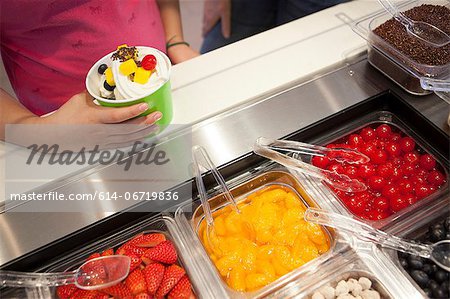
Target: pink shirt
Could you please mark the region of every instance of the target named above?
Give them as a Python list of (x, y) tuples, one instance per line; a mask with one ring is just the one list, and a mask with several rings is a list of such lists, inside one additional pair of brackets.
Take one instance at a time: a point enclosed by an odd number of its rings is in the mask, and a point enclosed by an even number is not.
[(94, 62), (106, 54), (116, 49), (120, 44), (151, 46), (165, 52), (165, 38), (157, 3), (152, 0), (0, 0), (0, 25), (1, 53), (6, 70), (17, 97), (24, 106), (37, 115), (41, 115), (57, 109), (71, 97), (85, 89), (85, 76)]

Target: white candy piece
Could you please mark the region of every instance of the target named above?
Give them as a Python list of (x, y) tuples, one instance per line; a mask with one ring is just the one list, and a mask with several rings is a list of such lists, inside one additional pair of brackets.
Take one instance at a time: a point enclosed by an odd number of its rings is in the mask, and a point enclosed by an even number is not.
[(329, 285), (325, 285), (319, 289), (319, 291), (325, 298), (326, 299), (334, 299), (336, 297), (335, 293), (335, 289)]
[(354, 279), (355, 278), (350, 278), (350, 280), (349, 278), (347, 282), (350, 283), (354, 284), (358, 284), (358, 280)]
[(319, 292), (315, 292), (312, 297), (312, 299), (325, 299), (325, 297)]
[(349, 292), (349, 289), (346, 281), (342, 280), (337, 284), (337, 285), (335, 289), (335, 295), (339, 297), (339, 295), (346, 294), (350, 293)]
[(352, 295), (355, 296), (355, 297), (360, 295), (363, 290), (363, 288), (360, 283), (357, 282), (353, 284), (354, 286), (354, 287), (351, 291)]
[(360, 285), (361, 285), (363, 290), (367, 290), (371, 288), (372, 284), (371, 280), (365, 277), (360, 277), (358, 281)]
[(355, 298), (351, 295), (347, 293), (348, 294), (342, 294), (335, 298), (340, 299), (353, 299)]
[(353, 282), (349, 280), (347, 282), (347, 286), (349, 290), (349, 293), (351, 293), (355, 286), (354, 287), (354, 282)]
[(361, 292), (361, 297), (364, 299), (380, 299), (380, 295), (377, 291), (371, 290), (365, 290)]

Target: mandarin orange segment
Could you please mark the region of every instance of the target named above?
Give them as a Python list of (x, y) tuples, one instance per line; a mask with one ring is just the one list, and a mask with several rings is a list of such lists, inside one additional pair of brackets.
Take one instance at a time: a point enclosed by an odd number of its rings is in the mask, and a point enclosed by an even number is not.
[(312, 260), (318, 257), (319, 255), (318, 248), (313, 245), (309, 245), (311, 246), (305, 246), (302, 251), (299, 252), (300, 258), (305, 261), (307, 262)]
[(287, 192), (281, 189), (275, 189), (264, 193), (260, 196), (264, 196), (264, 201), (267, 202), (272, 203), (276, 203), (284, 200), (287, 194)]
[(269, 278), (264, 274), (258, 273), (252, 273), (247, 275), (245, 281), (246, 287), (248, 291), (253, 291), (258, 289), (266, 285), (270, 282)]
[(280, 264), (276, 262), (272, 263), (272, 264), (275, 270), (276, 275), (279, 277), (280, 277), (290, 272), (287, 268), (284, 267)]
[(329, 249), (330, 245), (329, 247), (328, 241), (323, 244), (319, 245), (316, 244), (317, 248), (319, 252), (319, 254), (321, 254), (326, 253)]
[(303, 205), (299, 198), (293, 193), (292, 192), (288, 192), (285, 199), (285, 205), (287, 209), (298, 207)]
[(253, 242), (255, 242), (256, 238), (256, 233), (255, 229), (253, 225), (250, 221), (244, 220), (241, 224), (241, 228), (242, 230), (241, 235), (245, 238)]
[(225, 226), (224, 217), (223, 215), (214, 219), (214, 227), (215, 233), (219, 236), (225, 236), (227, 232), (227, 230)]
[(241, 220), (241, 216), (237, 213), (235, 211), (231, 211), (227, 217), (225, 219), (225, 225), (226, 229), (229, 234), (239, 234), (241, 231), (240, 224)]
[(236, 267), (230, 272), (228, 280), (229, 282), (230, 288), (231, 286), (234, 290), (243, 292), (246, 290), (245, 279), (245, 271), (241, 268), (243, 267)]
[(290, 268), (291, 260), (291, 254), (289, 248), (286, 246), (285, 246), (280, 245), (275, 247), (275, 255), (273, 259), (273, 263), (278, 263), (285, 268), (289, 269)]
[(272, 264), (269, 260), (257, 260), (256, 263), (255, 272), (264, 274), (268, 277), (272, 279), (275, 279), (276, 276), (275, 269)]
[(269, 260), (274, 252), (275, 248), (275, 246), (273, 245), (261, 245), (263, 246), (259, 246), (257, 250), (257, 259), (262, 260)]
[(258, 230), (256, 233), (256, 240), (258, 244), (267, 244), (273, 237), (272, 232), (269, 230)]
[(320, 226), (308, 224), (303, 218), (306, 208), (298, 196), (287, 188), (282, 186), (273, 185), (253, 193), (238, 203), (240, 213), (235, 212), (229, 205), (213, 213), (214, 222), (214, 231), (208, 242), (204, 220), (200, 225), (199, 234), (207, 251), (223, 279), (233, 289), (242, 292), (255, 291), (265, 286), (323, 253), (329, 250), (329, 241), (327, 236)]
[(307, 230), (308, 238), (316, 244), (321, 245), (327, 242), (327, 239), (322, 229), (319, 225), (309, 222), (307, 224)]
[(240, 266), (239, 262), (240, 258), (237, 254), (233, 254), (231, 255), (227, 255), (219, 259), (215, 264), (219, 271), (222, 276), (227, 276), (229, 272), (235, 268), (236, 266)]
[(294, 224), (300, 221), (304, 220), (304, 216), (305, 210), (300, 207), (291, 207), (290, 209), (286, 211), (283, 215), (282, 221), (283, 225), (289, 225)]

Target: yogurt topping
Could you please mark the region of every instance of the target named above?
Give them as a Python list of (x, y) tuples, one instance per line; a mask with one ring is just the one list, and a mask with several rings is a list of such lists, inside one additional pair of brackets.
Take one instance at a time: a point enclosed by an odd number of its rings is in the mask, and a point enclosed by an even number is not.
[(157, 90), (169, 80), (169, 62), (161, 53), (161, 52), (155, 49), (146, 47), (137, 47), (138, 51), (138, 60), (142, 60), (144, 56), (151, 54), (155, 56), (157, 61), (155, 69), (152, 73), (147, 83), (141, 84), (132, 81), (130, 77), (122, 74), (119, 69), (121, 62), (118, 60), (113, 60), (111, 66), (112, 71), (116, 85), (114, 92), (117, 100), (124, 99), (139, 98), (151, 94)]

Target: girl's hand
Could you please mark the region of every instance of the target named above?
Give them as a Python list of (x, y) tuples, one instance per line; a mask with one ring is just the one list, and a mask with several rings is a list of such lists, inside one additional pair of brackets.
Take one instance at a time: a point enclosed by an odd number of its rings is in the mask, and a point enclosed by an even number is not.
[(114, 148), (132, 145), (135, 141), (140, 141), (153, 136), (159, 132), (159, 127), (155, 122), (162, 118), (161, 112), (154, 112), (146, 116), (136, 117), (148, 109), (148, 104), (142, 103), (127, 107), (116, 108), (99, 106), (93, 103), (92, 97), (85, 91), (74, 96), (57, 110), (48, 116), (40, 117), (35, 116), (25, 121), (26, 126), (13, 126), (9, 135), (13, 137), (9, 141), (26, 147), (33, 144), (44, 145), (58, 145), (59, 151), (66, 150), (78, 151), (83, 150)]
[(150, 125), (161, 119), (162, 115), (160, 112), (154, 112), (146, 116), (135, 118), (149, 108), (146, 103), (142, 103), (127, 107), (113, 108), (115, 107), (105, 107), (96, 105), (87, 91), (75, 95), (57, 110), (48, 116), (40, 118), (40, 123), (53, 124), (98, 124), (129, 123), (135, 124)]
[(222, 34), (225, 38), (229, 38), (231, 33), (231, 0), (205, 0), (204, 5), (203, 25), (202, 29), (202, 33), (203, 37), (207, 35), (220, 19), (221, 23)]

